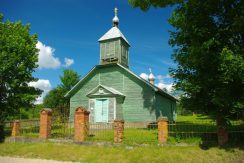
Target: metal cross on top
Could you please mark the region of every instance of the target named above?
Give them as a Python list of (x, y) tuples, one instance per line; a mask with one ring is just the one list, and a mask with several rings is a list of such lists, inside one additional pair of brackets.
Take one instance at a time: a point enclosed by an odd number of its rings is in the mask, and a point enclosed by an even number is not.
[(117, 16), (118, 12), (118, 10), (115, 6), (114, 13), (115, 11), (115, 16)]

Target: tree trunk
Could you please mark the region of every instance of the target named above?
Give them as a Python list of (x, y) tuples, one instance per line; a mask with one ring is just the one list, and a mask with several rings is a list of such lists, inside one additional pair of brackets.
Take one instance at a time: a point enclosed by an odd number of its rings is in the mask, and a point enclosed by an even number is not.
[(217, 129), (218, 145), (220, 145), (221, 146), (227, 143), (228, 141), (228, 137), (227, 124), (225, 119), (221, 116), (220, 115), (217, 119)]
[(4, 130), (4, 123), (1, 123), (0, 121), (0, 143), (4, 142), (5, 135)]

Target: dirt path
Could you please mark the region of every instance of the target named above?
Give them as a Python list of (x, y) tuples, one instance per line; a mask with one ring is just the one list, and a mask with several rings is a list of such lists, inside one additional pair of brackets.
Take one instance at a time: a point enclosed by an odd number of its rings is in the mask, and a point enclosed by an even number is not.
[(0, 163), (73, 163), (71, 162), (64, 162), (52, 160), (35, 159), (20, 158), (14, 157), (4, 157), (0, 156)]

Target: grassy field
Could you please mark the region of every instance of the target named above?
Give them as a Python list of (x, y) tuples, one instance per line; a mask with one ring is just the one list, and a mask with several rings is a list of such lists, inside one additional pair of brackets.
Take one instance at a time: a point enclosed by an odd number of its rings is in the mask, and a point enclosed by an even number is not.
[(243, 149), (236, 148), (226, 149), (220, 149), (215, 147), (207, 150), (203, 150), (198, 146), (89, 146), (74, 144), (68, 144), (50, 143), (45, 143), (4, 143), (0, 144), (0, 156), (9, 156), (29, 158), (36, 158), (57, 160), (66, 161), (93, 162), (161, 162), (159, 163), (168, 162), (166, 163), (175, 162), (212, 162), (218, 163), (244, 162), (244, 153)]

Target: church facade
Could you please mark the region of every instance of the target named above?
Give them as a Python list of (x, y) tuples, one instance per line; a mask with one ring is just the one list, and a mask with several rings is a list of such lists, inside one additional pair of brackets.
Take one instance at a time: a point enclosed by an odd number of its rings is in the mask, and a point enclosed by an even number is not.
[(73, 120), (75, 109), (80, 106), (85, 107), (90, 113), (90, 123), (110, 123), (117, 119), (122, 119), (126, 122), (154, 122), (159, 116), (167, 116), (170, 121), (174, 121), (176, 112), (176, 98), (160, 89), (151, 82), (145, 80), (130, 71), (129, 66), (129, 49), (130, 45), (128, 41), (118, 28), (119, 22), (117, 15), (117, 9), (115, 9), (115, 16), (113, 19), (113, 27), (98, 40), (100, 44), (100, 64), (95, 66), (92, 70), (71, 89), (65, 96), (65, 97), (70, 99), (70, 120)]

